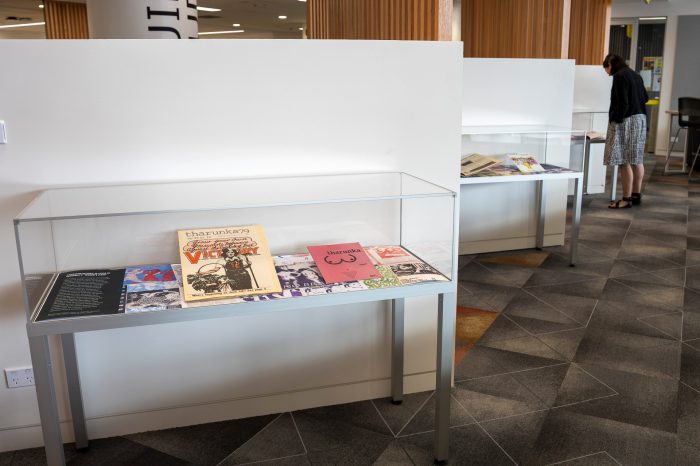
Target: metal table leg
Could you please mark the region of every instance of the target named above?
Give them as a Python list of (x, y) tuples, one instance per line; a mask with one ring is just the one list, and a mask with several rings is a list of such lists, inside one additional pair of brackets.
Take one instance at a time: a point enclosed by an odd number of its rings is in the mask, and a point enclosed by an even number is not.
[(582, 195), (583, 189), (582, 184), (582, 180), (580, 177), (574, 179), (574, 194), (571, 231), (570, 236), (570, 265), (574, 266), (577, 260), (577, 245), (580, 223)]
[(67, 383), (75, 440), (76, 449), (84, 449), (88, 448), (88, 438), (81, 391), (74, 334), (61, 334), (64, 363), (66, 371)]
[(47, 336), (29, 337), (29, 343), (33, 369), (42, 430), (48, 466), (60, 466), (65, 465), (65, 460), (57, 407), (55, 387), (52, 371), (52, 365)]
[(536, 247), (539, 251), (543, 248), (544, 238), (545, 214), (546, 194), (544, 182), (543, 180), (537, 180), (537, 220), (536, 243)]
[(404, 364), (404, 298), (392, 299), (392, 359), (391, 392), (393, 404), (401, 404), (403, 400), (403, 386)]
[(617, 180), (618, 174), (618, 167), (617, 165), (613, 165), (612, 173), (611, 192), (611, 201), (615, 201), (616, 199)]
[(446, 293), (438, 295), (438, 324), (437, 347), (436, 388), (435, 396), (436, 400), (435, 435), (435, 464), (447, 464), (449, 452), (449, 436), (450, 404), (454, 347), (454, 341), (456, 310), (456, 293)]
[(588, 183), (590, 160), (590, 146), (591, 142), (589, 138), (586, 137), (584, 146), (585, 146), (584, 154), (583, 173), (583, 192), (587, 194), (588, 192)]

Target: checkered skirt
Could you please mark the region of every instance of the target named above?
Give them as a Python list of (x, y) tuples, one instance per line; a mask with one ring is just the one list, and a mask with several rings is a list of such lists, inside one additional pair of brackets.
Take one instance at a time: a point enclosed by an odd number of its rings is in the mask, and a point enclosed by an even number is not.
[(624, 119), (622, 123), (610, 122), (608, 126), (604, 156), (604, 163), (607, 165), (643, 164), (643, 160), (646, 136), (646, 115), (642, 114), (637, 114)]

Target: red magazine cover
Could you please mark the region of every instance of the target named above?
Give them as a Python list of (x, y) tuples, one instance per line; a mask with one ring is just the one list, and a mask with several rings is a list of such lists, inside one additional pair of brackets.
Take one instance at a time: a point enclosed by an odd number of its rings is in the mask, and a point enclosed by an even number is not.
[(307, 248), (319, 269), (324, 280), (327, 284), (332, 283), (362, 280), (376, 278), (381, 278), (381, 274), (377, 270), (363, 248), (359, 243), (344, 243), (340, 244), (309, 246)]

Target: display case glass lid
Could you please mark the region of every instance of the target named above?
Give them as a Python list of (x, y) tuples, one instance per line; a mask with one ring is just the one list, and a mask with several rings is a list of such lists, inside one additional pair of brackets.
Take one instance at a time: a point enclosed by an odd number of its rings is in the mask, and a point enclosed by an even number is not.
[(462, 126), (462, 135), (477, 134), (502, 134), (525, 133), (568, 133), (577, 132), (569, 127), (549, 125), (486, 125), (482, 126)]
[(455, 196), (454, 192), (432, 183), (405, 173), (397, 172), (341, 174), (262, 178), (190, 181), (142, 184), (53, 188), (39, 192), (30, 204), (15, 218), (15, 222), (90, 217), (147, 214), (152, 213), (234, 209), (289, 205), (329, 203), (441, 196)]

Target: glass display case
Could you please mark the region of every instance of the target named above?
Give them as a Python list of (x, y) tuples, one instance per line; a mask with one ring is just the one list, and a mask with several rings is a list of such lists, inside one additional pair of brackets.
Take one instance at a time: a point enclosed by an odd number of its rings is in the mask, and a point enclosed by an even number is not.
[(542, 248), (548, 240), (551, 244), (563, 243), (567, 197), (570, 193), (574, 198), (574, 208), (570, 262), (574, 266), (576, 259), (576, 239), (580, 219), (581, 183), (585, 154), (585, 132), (558, 127), (531, 125), (508, 126), (474, 126), (462, 128), (462, 157), (460, 223), (460, 253), (482, 252), (533, 247)]
[(603, 163), (605, 138), (607, 131), (608, 121), (609, 117), (607, 109), (576, 108), (573, 113), (572, 122), (572, 127), (578, 130), (585, 131), (586, 135), (584, 157), (584, 194), (596, 194), (605, 192), (607, 168)]
[[(406, 297), (437, 295), (439, 324), (437, 381), (439, 405), (436, 421), (440, 434), (436, 444), (436, 459), (446, 460), (456, 281), (456, 193), (406, 173), (392, 172), (164, 183), (110, 186), (87, 186), (40, 191), (14, 221), (17, 245), (28, 323), (27, 327), (37, 387), (43, 432), (50, 465), (64, 463), (47, 335), (61, 336), (77, 446), (88, 445), (77, 367), (74, 333), (78, 332), (207, 319), (384, 300), (392, 303), (394, 332), (392, 343), (392, 397), (400, 402), (403, 391), (403, 301)], [(72, 271), (103, 271), (150, 264), (177, 264), (179, 260), (177, 230), (248, 225), (262, 225), (272, 257), (307, 253), (307, 246), (357, 242), (364, 246), (400, 246), (442, 278), (399, 282), (379, 287), (365, 287), (350, 291), (290, 296), (286, 299), (243, 299), (227, 305), (213, 299), (199, 306), (128, 313), (120, 307), (96, 315), (76, 313), (50, 319), (38, 319), (39, 313), (58, 278)]]

